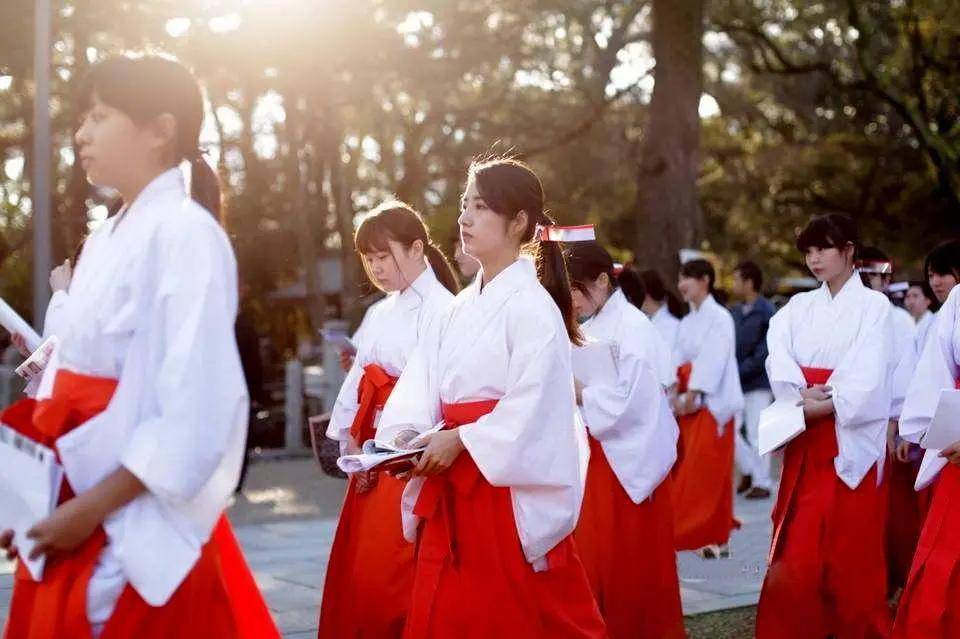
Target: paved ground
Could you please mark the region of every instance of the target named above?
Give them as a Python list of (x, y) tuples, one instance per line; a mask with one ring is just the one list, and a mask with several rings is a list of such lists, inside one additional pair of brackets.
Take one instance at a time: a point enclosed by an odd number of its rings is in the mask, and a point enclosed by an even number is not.
[[(244, 497), (231, 509), (230, 514), (251, 566), (286, 639), (315, 637), (317, 612), (325, 568), (344, 485), (343, 481), (322, 476), (311, 460), (296, 459), (280, 461), (262, 461), (252, 466)], [(749, 502), (737, 499), (736, 512), (743, 522), (742, 529), (734, 533), (731, 542), (732, 556), (729, 560), (703, 561), (691, 553), (681, 553), (678, 558), (684, 611), (689, 615), (729, 609), (741, 610), (687, 620), (692, 637), (717, 639), (746, 637), (742, 629), (751, 627), (752, 610), (746, 607), (756, 603), (765, 565), (764, 559), (770, 536), (769, 511), (772, 501)], [(0, 562), (0, 622), (5, 619), (12, 579), (12, 565)]]

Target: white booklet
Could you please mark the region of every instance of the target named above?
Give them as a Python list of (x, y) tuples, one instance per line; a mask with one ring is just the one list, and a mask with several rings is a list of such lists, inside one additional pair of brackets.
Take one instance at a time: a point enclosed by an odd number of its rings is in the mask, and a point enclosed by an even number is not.
[(960, 441), (960, 390), (950, 389), (942, 389), (934, 415), (920, 443), (926, 449), (915, 484), (915, 490), (921, 490), (931, 483), (948, 462), (945, 458), (939, 457), (940, 451), (956, 442)]
[(619, 373), (617, 360), (619, 354), (617, 345), (613, 343), (604, 341), (590, 341), (583, 345), (573, 347), (571, 353), (572, 368), (574, 377), (586, 386), (603, 385), (615, 385), (619, 377)]
[(12, 529), (14, 533), (14, 543), (18, 548), (20, 557), (34, 580), (41, 581), (46, 557), (33, 560), (27, 559), (35, 544), (25, 535), (34, 525), (51, 515), (56, 508), (63, 476), (63, 469), (57, 462), (54, 452), (8, 427), (0, 423), (0, 529)]
[(362, 446), (362, 453), (342, 456), (337, 460), (338, 467), (345, 473), (365, 472), (386, 464), (395, 463), (405, 459), (412, 459), (424, 451), (426, 447), (424, 440), (427, 435), (435, 433), (445, 428), (443, 422), (412, 438), (404, 447), (400, 447), (373, 440), (367, 440)]
[(759, 454), (763, 455), (771, 452), (781, 447), (805, 431), (805, 420), (802, 406), (798, 406), (796, 400), (777, 400), (760, 413), (758, 432), (758, 444)]
[(941, 450), (960, 440), (960, 390), (950, 389), (943, 389), (940, 393), (939, 400), (933, 417), (920, 443), (924, 448)]
[(27, 348), (32, 352), (37, 350), (41, 344), (41, 336), (11, 307), (0, 297), (0, 325), (12, 334), (16, 333), (22, 335), (25, 340)]
[(939, 456), (941, 450), (933, 449), (927, 449), (924, 454), (915, 482), (914, 487), (916, 491), (922, 490), (931, 484), (948, 462), (947, 459)]

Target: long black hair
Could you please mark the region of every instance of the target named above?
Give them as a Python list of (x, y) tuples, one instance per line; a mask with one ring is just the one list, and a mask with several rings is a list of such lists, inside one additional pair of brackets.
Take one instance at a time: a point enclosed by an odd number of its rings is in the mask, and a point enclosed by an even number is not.
[(562, 247), (556, 242), (542, 241), (536, 235), (536, 227), (552, 225), (554, 221), (544, 210), (544, 193), (541, 181), (534, 171), (524, 163), (512, 158), (496, 158), (471, 163), (467, 179), (473, 179), (480, 196), (494, 212), (508, 219), (515, 219), (521, 211), (526, 212), (528, 221), (523, 237), (527, 244), (527, 248), (534, 256), (539, 280), (560, 309), (570, 341), (578, 345), (583, 342), (582, 334), (576, 321), (567, 270)]
[(204, 113), (204, 97), (197, 79), (185, 66), (173, 58), (155, 55), (122, 55), (108, 58), (92, 66), (80, 85), (78, 104), (84, 112), (91, 106), (94, 96), (105, 104), (124, 113), (137, 123), (142, 125), (163, 114), (171, 114), (176, 122), (176, 135), (171, 150), (171, 167), (188, 160), (191, 168), (191, 197), (222, 223), (222, 198), (219, 178), (200, 150), (199, 139)]
[[(390, 201), (381, 205), (364, 218), (355, 233), (355, 245), (358, 252), (367, 253), (378, 251), (389, 252), (388, 240), (393, 240), (409, 248), (417, 239), (423, 243), (425, 257), (440, 283), (452, 293), (457, 294), (460, 289), (460, 285), (448, 260), (432, 240), (428, 230), (420, 214), (407, 204), (399, 201)], [(363, 268), (367, 268), (366, 261)]]

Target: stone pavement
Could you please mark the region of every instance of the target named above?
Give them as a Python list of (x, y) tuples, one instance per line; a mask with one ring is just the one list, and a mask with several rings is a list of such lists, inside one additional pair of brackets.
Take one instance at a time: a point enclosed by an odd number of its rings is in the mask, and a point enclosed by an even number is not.
[[(326, 563), (336, 524), (336, 510), (344, 482), (320, 476), (308, 460), (288, 460), (257, 464), (252, 468), (245, 498), (230, 511), (239, 538), (259, 584), (286, 639), (303, 639), (316, 637), (317, 615)], [(731, 542), (732, 557), (727, 560), (703, 561), (692, 553), (681, 553), (678, 557), (684, 613), (693, 614), (756, 604), (762, 580), (770, 534), (769, 512), (773, 500), (754, 502), (738, 499), (735, 509), (744, 526), (734, 533)], [(12, 566), (0, 560), (0, 623), (5, 620), (12, 581)]]

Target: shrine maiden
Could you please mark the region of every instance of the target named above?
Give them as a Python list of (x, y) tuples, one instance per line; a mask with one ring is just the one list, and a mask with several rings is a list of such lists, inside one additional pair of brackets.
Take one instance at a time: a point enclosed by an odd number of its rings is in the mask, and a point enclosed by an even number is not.
[(732, 477), (734, 456), (734, 417), (744, 404), (735, 352), (735, 328), (732, 316), (712, 295), (715, 278), (714, 268), (707, 260), (695, 259), (681, 266), (678, 288), (691, 310), (680, 322), (673, 360), (679, 364), (674, 406), (680, 429), (679, 457), (673, 471), (674, 484), (675, 544), (678, 550), (700, 550), (703, 557), (712, 558), (728, 555), (727, 543), (732, 529), (739, 525), (734, 518)]
[[(906, 639), (915, 637), (942, 638), (955, 636), (960, 620), (960, 589), (957, 578), (960, 561), (960, 544), (955, 533), (960, 523), (960, 512), (955, 503), (960, 490), (960, 441), (941, 451), (926, 450), (924, 465), (930, 464), (933, 470), (943, 466), (936, 478), (930, 505), (921, 533), (905, 589), (900, 601), (893, 637)], [(923, 437), (936, 411), (942, 390), (960, 388), (960, 287), (954, 286), (937, 314), (919, 361), (904, 404), (900, 422), (900, 435), (909, 441), (923, 443)]]
[[(411, 607), (405, 634), (408, 639), (518, 637), (532, 638), (603, 637), (607, 635), (571, 535), (580, 512), (588, 454), (584, 430), (577, 420), (569, 344), (580, 342), (561, 247), (551, 240), (541, 184), (534, 172), (518, 161), (503, 159), (476, 163), (470, 169), (459, 221), (464, 251), (481, 262), (481, 271), (473, 283), (460, 293), (406, 367), (381, 417), (377, 440), (397, 444), (442, 423), (443, 429), (431, 436), (403, 499), (407, 536), (418, 543)], [(532, 242), (533, 259), (521, 254), (521, 246)]]
[[(376, 438), (377, 418), (414, 348), (460, 287), (442, 252), (434, 245), (419, 214), (401, 202), (388, 202), (377, 208), (362, 221), (355, 234), (355, 243), (370, 281), (388, 295), (369, 309), (358, 351), (333, 407), (327, 435), (340, 442), (344, 452), (357, 453), (364, 441)], [(319, 623), (319, 637), (337, 639), (344, 637), (401, 637), (413, 578), (413, 548), (403, 537), (400, 513), (400, 500), (405, 483), (389, 474), (375, 471), (351, 475), (328, 563)]]
[[(204, 109), (200, 87), (185, 66), (164, 57), (114, 57), (92, 67), (82, 91), (82, 122), (76, 136), (78, 158), (92, 183), (119, 191), (126, 205), (87, 239), (68, 290), (56, 296), (50, 319), (62, 346), (46, 370), (33, 414), (18, 412), (25, 404), (9, 408), (2, 420), (58, 451), (67, 477), (57, 510), (27, 533), (49, 559), (41, 582), (32, 581), (21, 565), (17, 571), (5, 637), (39, 639), (71, 638), (136, 639), (184, 636), (267, 638), (279, 636), (223, 512), (237, 483), (246, 436), (248, 399), (234, 335), (238, 293), (235, 258), (219, 222), (220, 192), (216, 175), (197, 150)], [(190, 163), (190, 189), (186, 187), (180, 164)], [(6, 534), (0, 544), (12, 549), (19, 541)]]
[(610, 348), (615, 355), (617, 377), (607, 379), (574, 369), (581, 409), (588, 429), (591, 453), (583, 506), (575, 537), (591, 585), (612, 639), (685, 637), (673, 537), (673, 514), (669, 474), (677, 455), (678, 428), (657, 370), (667, 348), (655, 327), (639, 309), (629, 302), (617, 284), (612, 257), (597, 241), (571, 242), (566, 251), (574, 305), (589, 348)]
[(768, 335), (768, 374), (776, 400), (802, 403), (806, 430), (786, 445), (778, 498), (772, 516), (774, 526), (769, 561), (758, 609), (757, 638), (887, 637), (890, 631), (884, 541), (885, 492), (881, 484), (892, 395), (890, 385), (895, 362), (890, 302), (884, 295), (866, 288), (853, 268), (858, 238), (856, 223), (847, 216), (830, 214), (813, 219), (797, 238), (797, 245), (813, 275), (822, 283), (818, 289), (796, 295), (772, 318)]

